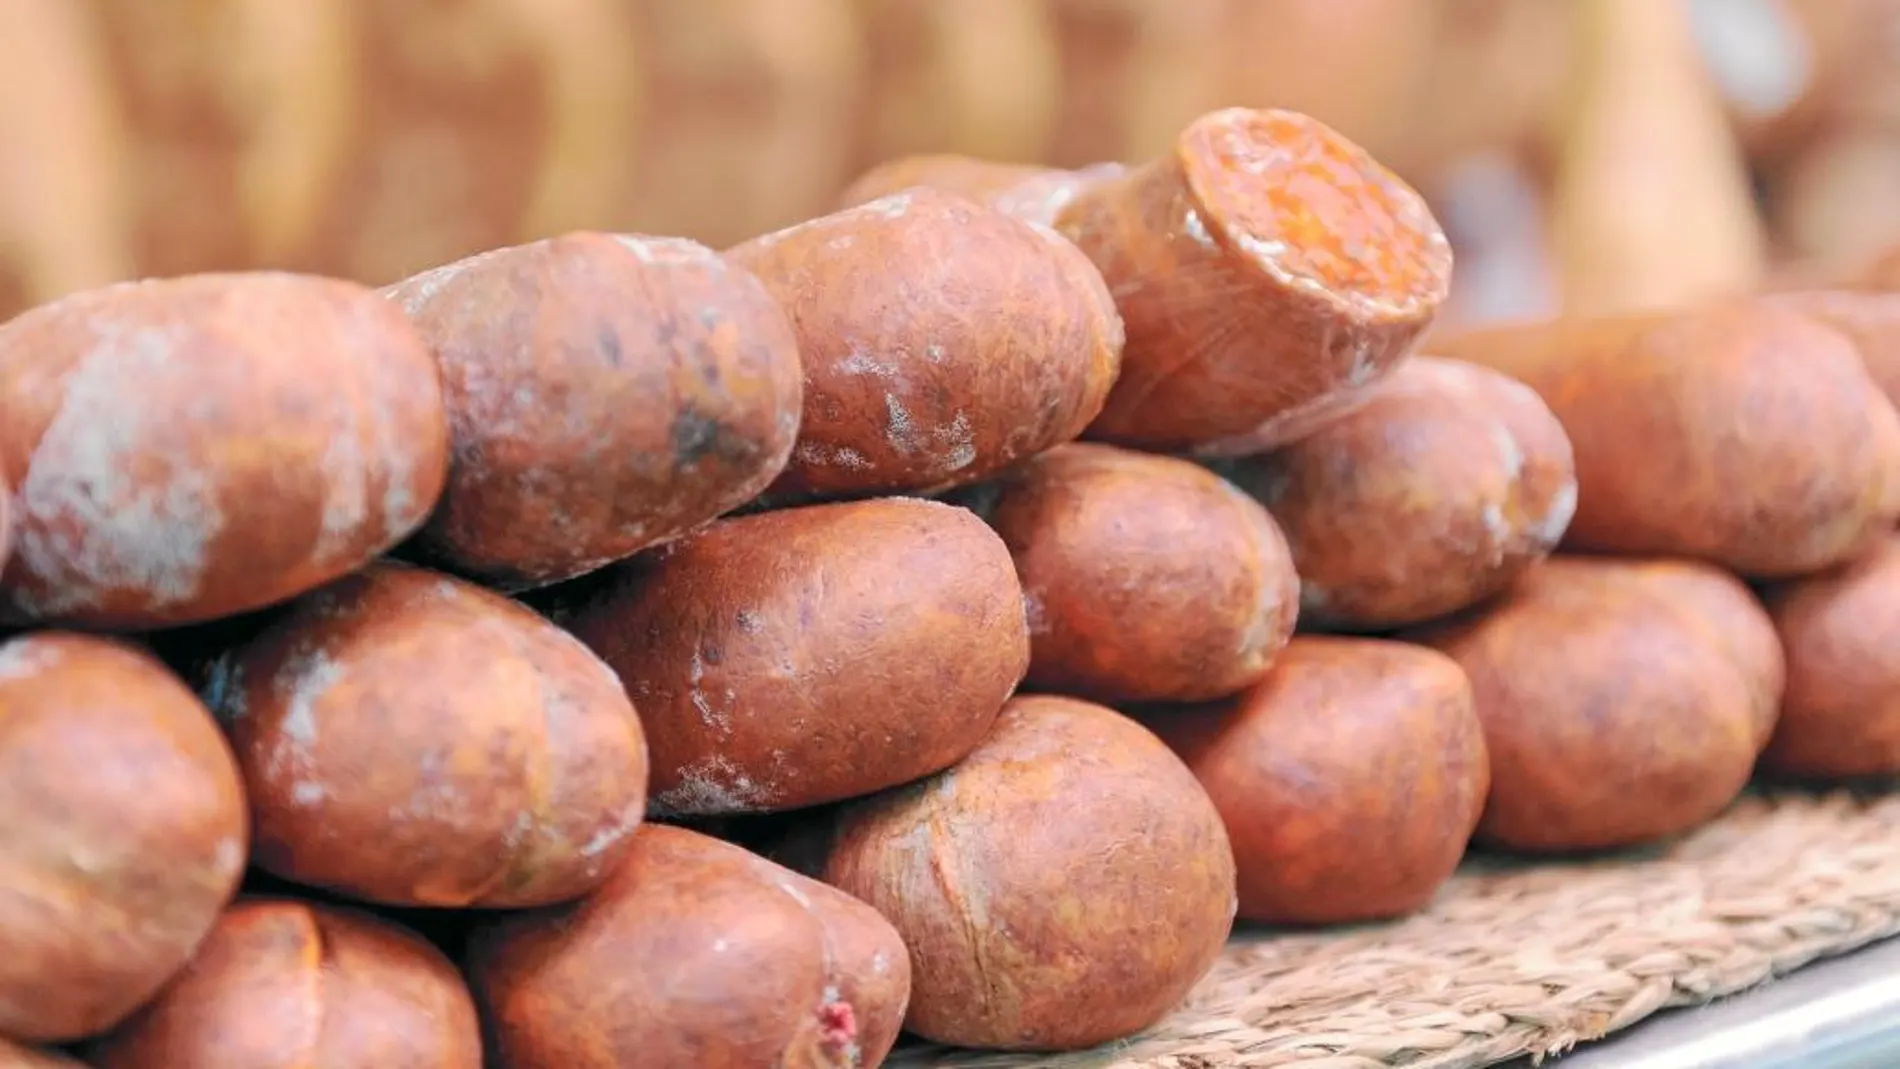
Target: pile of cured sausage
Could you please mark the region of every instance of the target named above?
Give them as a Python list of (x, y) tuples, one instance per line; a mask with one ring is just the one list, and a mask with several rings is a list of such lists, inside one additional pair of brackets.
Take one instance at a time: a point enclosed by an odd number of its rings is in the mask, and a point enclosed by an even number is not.
[(1201, 116), (1156, 161), (1058, 172), (945, 157), (902, 159), (861, 177), (836, 213), (717, 252), (682, 239), (583, 232), (481, 254), (377, 291), (339, 280), (259, 272), (140, 281), (72, 295), (0, 325), (0, 454), (9, 548), (0, 589), (0, 1049), (5, 1066), (593, 1069), (876, 1065), (905, 1032), (924, 1041), (998, 1050), (1073, 1050), (1136, 1034), (1174, 1008), (1215, 961), (1235, 921), (1320, 925), (1402, 915), (1426, 904), (1471, 844), (1550, 854), (1639, 844), (1683, 832), (1721, 812), (1756, 771), (1826, 780), (1900, 771), (1900, 447), (1900, 296), (1849, 290), (1747, 296), (1652, 314), (1429, 335), (1453, 268), (1448, 243), (1419, 196), (1338, 134), (1297, 113), (1230, 109)]

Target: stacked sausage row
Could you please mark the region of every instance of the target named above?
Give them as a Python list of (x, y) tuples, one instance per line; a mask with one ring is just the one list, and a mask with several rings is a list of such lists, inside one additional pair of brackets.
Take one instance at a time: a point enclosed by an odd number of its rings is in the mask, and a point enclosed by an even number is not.
[[(340, 281), (265, 273), (145, 281), (72, 296), (0, 326), (0, 467), (11, 484), (0, 614), (19, 632), (0, 648), (0, 1038), (0, 1062), (108, 1067), (876, 1065), (900, 1035), (1003, 1051), (1081, 1048), (1135, 1033), (1171, 1010), (1215, 961), (1235, 919), (1329, 924), (1404, 913), (1426, 904), (1474, 837), (1525, 850), (1599, 849), (1676, 833), (1712, 816), (1741, 788), (1763, 747), (1785, 770), (1835, 776), (1900, 767), (1880, 715), (1893, 675), (1878, 641), (1900, 561), (1882, 550), (1900, 508), (1900, 420), (1866, 368), (1894, 345), (1892, 297), (1795, 293), (1613, 322), (1532, 325), (1418, 344), (1447, 290), (1451, 254), (1420, 198), (1337, 134), (1294, 113), (1228, 110), (1201, 117), (1151, 163), (1052, 173), (942, 157), (901, 161), (863, 177), (837, 213), (717, 253), (681, 239), (579, 233), (483, 254), (375, 291)], [(1769, 614), (1737, 574), (1774, 582)]]

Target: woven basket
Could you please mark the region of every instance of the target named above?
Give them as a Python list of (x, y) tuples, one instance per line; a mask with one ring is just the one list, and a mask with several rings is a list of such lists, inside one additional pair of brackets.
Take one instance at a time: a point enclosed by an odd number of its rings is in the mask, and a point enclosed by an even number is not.
[(1237, 933), (1225, 956), (1179, 1012), (1135, 1040), (1094, 1051), (1042, 1057), (964, 1052), (926, 1046), (902, 1048), (886, 1063), (899, 1069), (1211, 1069), (1217, 1067), (1320, 1069), (1467, 1069), (1551, 1054), (1617, 1031), (1665, 1008), (1700, 1004), (1900, 932), (1900, 795), (1842, 795), (1748, 796), (1717, 822), (1666, 850), (1583, 862), (1531, 864), (1477, 858), (1447, 886), (1429, 911), (1397, 923), (1317, 934)]

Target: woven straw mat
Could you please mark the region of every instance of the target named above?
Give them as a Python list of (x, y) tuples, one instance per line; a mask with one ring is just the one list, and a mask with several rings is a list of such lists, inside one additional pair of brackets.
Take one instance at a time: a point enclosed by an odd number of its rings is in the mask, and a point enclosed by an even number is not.
[(1481, 860), (1466, 864), (1427, 912), (1392, 924), (1318, 934), (1239, 931), (1216, 967), (1179, 1011), (1141, 1037), (1094, 1051), (1054, 1056), (1001, 1055), (922, 1046), (901, 1048), (886, 1064), (901, 1069), (1270, 1069), (1468, 1069), (1554, 1053), (1623, 1028), (1664, 1008), (1699, 1004), (1900, 932), (1900, 794), (1860, 798), (1844, 794), (1746, 797), (1715, 823), (1667, 850), (1603, 860), (1534, 864)]

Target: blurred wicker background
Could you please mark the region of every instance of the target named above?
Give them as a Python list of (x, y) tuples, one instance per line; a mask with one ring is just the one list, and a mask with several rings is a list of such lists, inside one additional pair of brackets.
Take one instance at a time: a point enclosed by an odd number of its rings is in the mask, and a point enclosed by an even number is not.
[(475, 250), (581, 227), (682, 234), (720, 245), (824, 211), (854, 172), (886, 156), (931, 150), (1066, 164), (1150, 156), (1186, 118), (1221, 104), (1281, 105), (1314, 113), (1363, 143), (1434, 198), (1461, 251), (1461, 314), (1472, 317), (1627, 302), (1663, 291), (1742, 284), (1783, 264), (1847, 263), (1900, 235), (1900, 5), (1893, 0), (1033, 0), (0, 0), (0, 316), (73, 289), (136, 275), (275, 265), (383, 282)]

